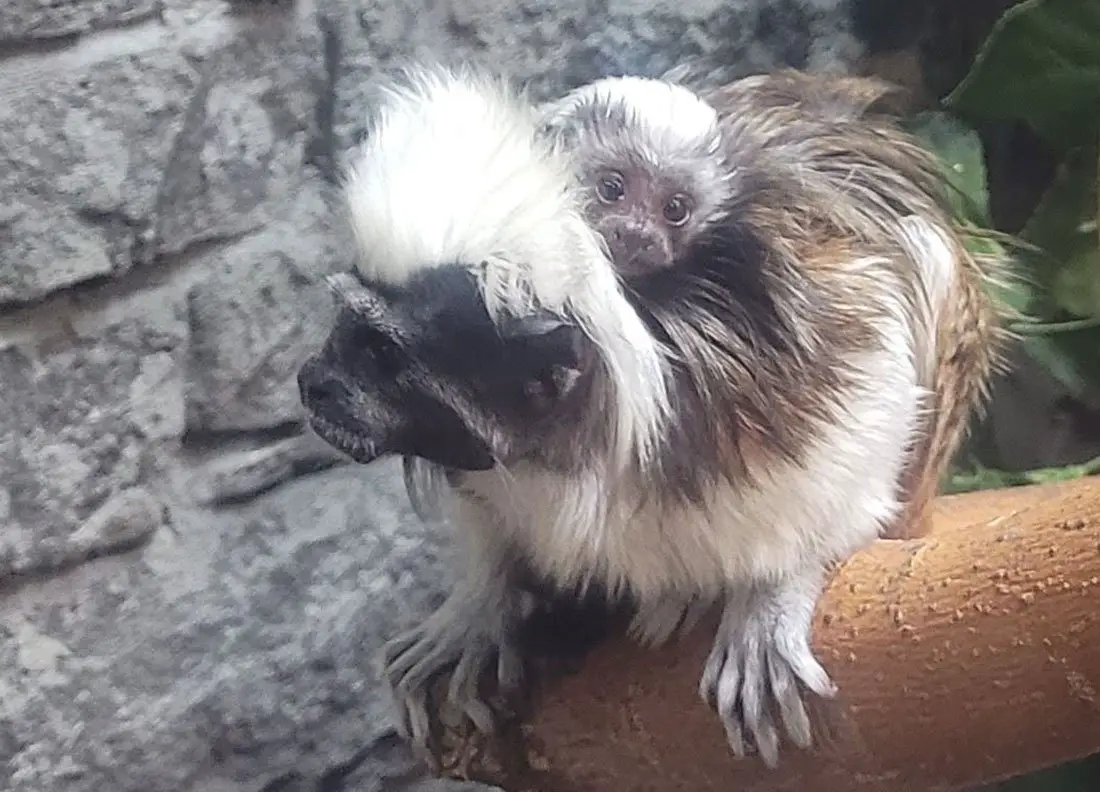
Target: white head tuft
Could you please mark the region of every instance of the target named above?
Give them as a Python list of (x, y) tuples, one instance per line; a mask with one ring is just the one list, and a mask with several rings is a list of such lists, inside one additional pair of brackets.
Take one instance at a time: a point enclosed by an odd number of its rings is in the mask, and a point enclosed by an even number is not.
[(606, 77), (573, 90), (563, 98), (544, 108), (547, 124), (572, 123), (581, 107), (597, 107), (606, 110), (616, 107), (624, 111), (632, 123), (645, 129), (646, 137), (658, 164), (675, 157), (685, 149), (696, 149), (701, 141), (706, 143), (712, 155), (718, 153), (720, 144), (719, 118), (715, 109), (690, 89), (669, 81), (635, 76)]
[[(360, 248), (359, 270), (368, 278), (400, 285), (415, 270), (451, 263), (483, 261), (501, 254), (524, 261), (542, 246), (561, 247), (560, 240), (538, 238), (543, 235), (556, 235), (560, 225), (548, 222), (564, 197), (558, 163), (537, 153), (532, 140), (530, 110), (502, 83), (480, 75), (454, 73), (439, 68), (408, 71), (405, 81), (383, 85), (381, 102), (368, 136), (357, 152), (347, 175), (344, 192), (352, 226)], [(548, 194), (548, 201), (531, 201), (531, 194)]]
[(407, 71), (404, 81), (387, 85), (367, 139), (357, 150), (343, 186), (346, 207), (359, 250), (359, 272), (369, 281), (400, 285), (417, 271), (450, 264), (466, 266), (478, 276), (489, 312), (523, 314), (536, 308), (556, 312), (576, 322), (597, 345), (615, 395), (614, 463), (649, 460), (669, 410), (663, 351), (625, 297), (598, 235), (586, 224), (581, 209), (582, 198), (569, 159), (539, 132), (540, 113), (503, 81), (468, 71), (424, 67)]

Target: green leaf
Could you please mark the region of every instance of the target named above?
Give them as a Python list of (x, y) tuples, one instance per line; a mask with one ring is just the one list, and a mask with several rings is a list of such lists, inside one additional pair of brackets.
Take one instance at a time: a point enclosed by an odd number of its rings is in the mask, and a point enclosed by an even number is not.
[(1028, 312), (1050, 322), (1067, 325), (1066, 318), (1079, 317), (1083, 320), (1072, 332), (1034, 334), (1024, 330), (1023, 351), (1041, 364), (1075, 397), (1092, 399), (1100, 392), (1100, 329), (1086, 326), (1100, 315), (1100, 244), (1096, 229), (1097, 195), (1097, 148), (1093, 146), (1075, 149), (1067, 154), (1056, 176), (1020, 235), (1030, 247), (1020, 250), (1019, 259), (1025, 275), (1035, 288)]
[(1100, 4), (1092, 0), (1024, 0), (1006, 11), (998, 21), (980, 49), (970, 72), (945, 100), (946, 105), (959, 115), (971, 121), (1024, 121), (1041, 136), (1059, 146), (1068, 147), (1095, 140), (1095, 133), (1100, 121)]
[(1058, 170), (1053, 181), (1020, 234), (1020, 238), (1042, 252), (1021, 252), (1021, 259), (1029, 268), (1029, 276), (1039, 285), (1047, 290), (1051, 308), (1078, 316), (1090, 316), (1100, 313), (1100, 299), (1094, 295), (1095, 287), (1091, 280), (1100, 278), (1100, 262), (1097, 258), (1098, 241), (1095, 223), (1097, 208), (1097, 151), (1095, 147), (1082, 147), (1068, 153)]
[(957, 217), (981, 227), (987, 227), (990, 223), (988, 213), (988, 196), (985, 167), (981, 142), (977, 132), (944, 112), (926, 112), (919, 114), (908, 122), (908, 130), (930, 151), (940, 159), (951, 187), (950, 198)]
[(1060, 467), (1043, 468), (1020, 472), (1003, 471), (990, 468), (979, 468), (973, 471), (955, 473), (950, 476), (941, 489), (942, 494), (952, 494), (987, 489), (994, 489), (1071, 480), (1093, 475), (1100, 472), (1100, 456), (1085, 463)]

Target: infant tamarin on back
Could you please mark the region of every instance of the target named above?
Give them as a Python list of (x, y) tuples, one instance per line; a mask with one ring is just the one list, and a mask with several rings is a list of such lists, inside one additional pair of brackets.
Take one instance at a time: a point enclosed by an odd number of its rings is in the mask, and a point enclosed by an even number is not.
[(978, 267), (954, 226), (937, 162), (877, 109), (887, 90), (873, 81), (785, 71), (698, 93), (666, 81), (616, 77), (586, 86), (545, 107), (542, 132), (571, 157), (587, 197), (585, 217), (602, 236), (629, 301), (665, 353), (669, 408), (652, 452), (627, 466), (612, 464), (608, 443), (601, 442), (601, 398), (574, 394), (563, 414), (577, 429), (560, 428), (539, 453), (482, 471), (446, 471), (455, 521), (466, 539), (466, 576), (436, 615), (387, 648), (387, 672), (402, 705), (406, 732), (423, 744), (428, 732), (427, 684), (441, 672), (453, 669), (448, 697), (485, 730), (492, 724), (478, 681), (489, 666), (506, 689), (523, 675), (515, 633), (538, 597), (519, 582), (532, 576), (558, 592), (579, 592), (594, 584), (635, 604), (632, 633), (654, 644), (691, 625), (712, 605), (722, 606), (721, 621), (699, 685), (702, 696), (716, 708), (736, 755), (753, 746), (767, 764), (776, 764), (781, 730), (799, 747), (811, 745), (811, 730), (802, 691), (829, 698), (836, 689), (810, 648), (811, 619), (829, 569), (877, 537), (920, 533), (941, 475), (982, 397), (998, 355), (999, 322)]

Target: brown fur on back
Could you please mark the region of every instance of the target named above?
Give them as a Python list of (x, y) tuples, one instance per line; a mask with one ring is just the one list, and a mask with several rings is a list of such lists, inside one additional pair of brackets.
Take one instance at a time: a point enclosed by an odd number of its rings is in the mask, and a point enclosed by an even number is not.
[[(796, 251), (810, 275), (830, 266), (830, 249), (884, 254), (895, 264), (897, 279), (915, 316), (923, 298), (921, 279), (898, 241), (898, 220), (908, 214), (925, 218), (947, 233), (959, 266), (935, 335), (924, 340), (930, 348), (916, 350), (926, 365), (921, 381), (932, 392), (922, 437), (898, 486), (906, 506), (903, 516), (883, 534), (895, 538), (921, 535), (928, 529), (928, 509), (950, 460), (963, 439), (971, 416), (983, 406), (991, 373), (997, 364), (1003, 335), (996, 306), (985, 288), (986, 279), (1003, 277), (996, 262), (981, 265), (964, 247), (965, 232), (953, 221), (942, 167), (934, 156), (896, 126), (897, 89), (871, 78), (808, 74), (790, 70), (763, 76), (751, 76), (703, 95), (716, 107), (735, 146), (755, 151), (755, 167), (767, 171), (792, 201), (781, 208), (774, 232), (788, 233), (791, 223), (818, 225), (833, 245)], [(875, 292), (854, 282), (834, 307), (848, 305), (853, 315), (867, 316)]]

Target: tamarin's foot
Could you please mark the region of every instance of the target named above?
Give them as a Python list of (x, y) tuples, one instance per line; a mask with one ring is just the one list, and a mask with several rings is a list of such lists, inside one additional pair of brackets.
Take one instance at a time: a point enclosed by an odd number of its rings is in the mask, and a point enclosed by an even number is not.
[(478, 731), (488, 735), (494, 731), (496, 715), (479, 686), (486, 672), (495, 666), (496, 692), (506, 696), (518, 692), (523, 680), (523, 662), (516, 643), (516, 625), (519, 621), (519, 601), (512, 602), (459, 590), (454, 593), (424, 623), (388, 642), (384, 649), (384, 675), (391, 688), (399, 710), (398, 730), (422, 756), (438, 761), (431, 745), (431, 736), (440, 714), (429, 693), (439, 676), (450, 673), (446, 703), (465, 715)]
[(700, 683), (700, 694), (718, 713), (725, 727), (731, 748), (738, 757), (744, 757), (748, 746), (754, 746), (766, 765), (774, 768), (778, 764), (779, 730), (772, 713), (778, 712), (790, 740), (800, 748), (809, 748), (812, 742), (811, 725), (800, 686), (819, 696), (831, 699), (838, 690), (814, 655), (809, 642), (812, 620), (819, 588), (818, 576), (806, 576), (769, 588), (747, 588), (733, 592), (727, 597), (722, 619)]

